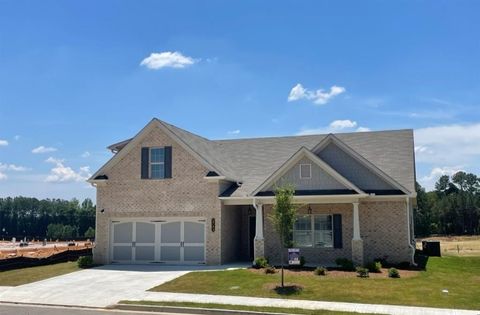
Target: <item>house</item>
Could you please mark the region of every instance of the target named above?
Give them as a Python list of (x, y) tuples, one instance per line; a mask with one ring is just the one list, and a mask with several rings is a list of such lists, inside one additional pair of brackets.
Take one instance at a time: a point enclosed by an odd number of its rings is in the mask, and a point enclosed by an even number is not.
[(294, 201), (299, 207), (293, 235), (296, 246), (309, 264), (332, 264), (337, 257), (350, 258), (359, 264), (378, 258), (385, 258), (392, 263), (412, 262), (414, 249), (412, 209), (416, 201), (413, 130), (404, 130), (225, 140), (209, 140), (154, 118), (134, 137), (107, 147), (114, 153), (113, 157), (88, 180), (97, 190), (96, 241), (94, 260), (98, 263), (218, 264), (239, 261), (251, 261), (256, 257), (268, 257), (272, 263), (278, 262), (280, 244), (270, 219), (276, 186), (288, 183), (295, 186)]

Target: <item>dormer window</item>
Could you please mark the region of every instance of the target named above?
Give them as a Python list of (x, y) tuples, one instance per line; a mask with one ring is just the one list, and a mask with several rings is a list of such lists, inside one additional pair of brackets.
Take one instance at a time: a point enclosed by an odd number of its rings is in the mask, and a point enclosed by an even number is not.
[(150, 148), (150, 162), (149, 171), (150, 175), (149, 178), (154, 179), (161, 179), (165, 178), (165, 151), (163, 147), (161, 148)]
[(300, 179), (311, 179), (311, 164), (300, 164)]

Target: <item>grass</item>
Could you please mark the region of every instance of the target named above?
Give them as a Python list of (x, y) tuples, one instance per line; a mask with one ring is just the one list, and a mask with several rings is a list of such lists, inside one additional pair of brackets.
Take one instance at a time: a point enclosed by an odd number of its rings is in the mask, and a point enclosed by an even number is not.
[(133, 304), (137, 305), (160, 306), (183, 307), (195, 308), (216, 309), (238, 310), (243, 311), (252, 311), (261, 312), (280, 313), (295, 314), (318, 315), (350, 315), (357, 314), (359, 313), (342, 312), (323, 310), (311, 310), (295, 308), (264, 307), (249, 306), (241, 305), (218, 304), (214, 303), (201, 303), (179, 302), (166, 302), (144, 301), (120, 301), (119, 304)]
[(63, 263), (60, 263), (49, 265), (32, 267), (12, 270), (4, 271), (0, 271), (0, 286), (16, 286), (33, 282), (38, 281), (57, 276), (69, 273), (80, 270), (77, 265), (77, 262), (67, 262)]
[(417, 239), (417, 248), (421, 249), (422, 247), (421, 240), (436, 240), (440, 241), (442, 255), (449, 256), (480, 256), (480, 236), (440, 236), (438, 237), (430, 237), (422, 239)]
[[(333, 278), (310, 275), (288, 275), (285, 281), (303, 286), (303, 291), (287, 296), (278, 294), (271, 288), (280, 282), (280, 274), (268, 275), (245, 270), (193, 272), (151, 289), (153, 291), (162, 291), (188, 293), (213, 294), (284, 298), (365, 303), (406, 305), (449, 308), (472, 309), (480, 309), (480, 257), (460, 257), (450, 256), (441, 258), (433, 257), (429, 259), (426, 271), (421, 271), (417, 277), (395, 279), (387, 278)], [(449, 294), (441, 293), (444, 289), (448, 290)]]

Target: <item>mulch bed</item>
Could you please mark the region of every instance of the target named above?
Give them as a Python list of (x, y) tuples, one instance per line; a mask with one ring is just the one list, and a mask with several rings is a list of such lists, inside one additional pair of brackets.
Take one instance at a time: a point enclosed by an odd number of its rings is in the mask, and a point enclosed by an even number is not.
[[(333, 269), (331, 270), (329, 269), (326, 276), (318, 276), (314, 274), (312, 269), (304, 270), (306, 269), (284, 269), (285, 275), (287, 276), (291, 275), (310, 276), (315, 276), (321, 278), (357, 278), (358, 274), (354, 271), (345, 271)], [(402, 270), (398, 269), (401, 278), (409, 278), (413, 277), (418, 276), (420, 271), (414, 270)], [(370, 278), (388, 278), (388, 268), (382, 268), (382, 273), (374, 273), (370, 272), (369, 275)], [(249, 268), (248, 270), (253, 273), (261, 274), (265, 274), (264, 269)], [(280, 273), (281, 269), (277, 269), (277, 273)]]

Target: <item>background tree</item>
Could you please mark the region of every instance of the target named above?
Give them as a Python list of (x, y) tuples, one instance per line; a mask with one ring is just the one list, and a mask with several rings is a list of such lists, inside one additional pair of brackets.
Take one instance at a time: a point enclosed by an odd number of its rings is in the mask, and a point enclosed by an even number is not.
[(14, 237), (21, 239), (25, 237), (29, 239), (42, 239), (47, 237), (48, 227), (52, 224), (60, 224), (67, 227), (62, 227), (60, 233), (58, 227), (50, 226), (50, 237), (62, 239), (66, 237), (70, 239), (84, 237), (85, 233), (90, 227), (94, 229), (95, 223), (95, 206), (90, 199), (86, 199), (81, 203), (77, 200), (47, 199), (39, 200), (35, 198), (22, 197), (8, 198), (0, 198), (0, 239), (10, 239)]
[(274, 227), (280, 238), (281, 248), (280, 256), (281, 260), (281, 287), (284, 288), (284, 258), (286, 253), (286, 249), (293, 246), (293, 229), (296, 218), (296, 212), (297, 208), (293, 203), (293, 198), (295, 191), (292, 186), (287, 185), (275, 188), (275, 202), (273, 206), (273, 213), (271, 217)]

